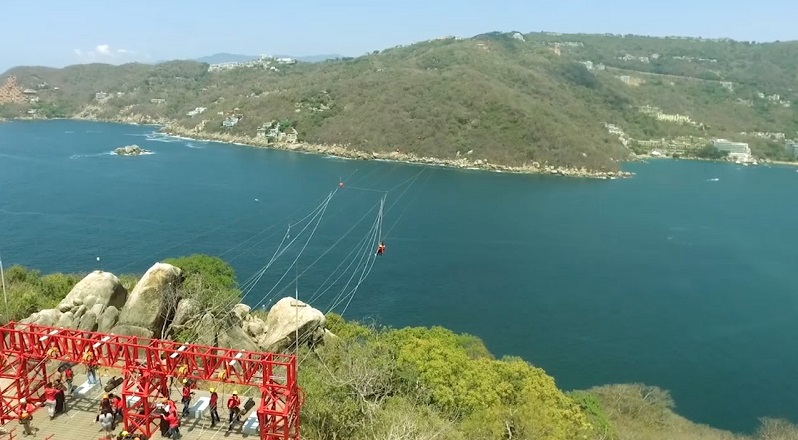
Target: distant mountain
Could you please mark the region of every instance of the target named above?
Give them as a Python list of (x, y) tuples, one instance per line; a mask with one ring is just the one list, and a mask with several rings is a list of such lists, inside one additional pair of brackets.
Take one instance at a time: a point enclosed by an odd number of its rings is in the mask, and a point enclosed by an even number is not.
[[(678, 155), (711, 154), (712, 138), (747, 142), (756, 157), (792, 161), (793, 151), (784, 140), (793, 139), (798, 128), (798, 91), (794, 83), (798, 66), (798, 42), (756, 44), (723, 40), (575, 34), (521, 33), (487, 33), (471, 38), (438, 39), (383, 50), (356, 58), (322, 63), (275, 64), (273, 69), (237, 69), (209, 71), (207, 65), (187, 60), (152, 65), (132, 64), (117, 66), (94, 64), (55, 69), (21, 66), (6, 73), (17, 77), (17, 92), (36, 91), (36, 102), (19, 102), (19, 93), (0, 98), (0, 117), (14, 117), (35, 109), (38, 115), (53, 117), (89, 116), (109, 120), (164, 121), (196, 135), (255, 139), (259, 128), (273, 120), (297, 130), (298, 138), (308, 144), (343, 145), (366, 154), (404, 154), (481, 164), (582, 167), (592, 170), (613, 170), (633, 152)], [(234, 127), (222, 123), (230, 114), (245, 115)], [(191, 117), (188, 112), (198, 107), (208, 108), (201, 118)], [(216, 55), (212, 61), (231, 59)]]
[(193, 59), (193, 61), (204, 62), (204, 63), (213, 64), (232, 62), (245, 62), (257, 59), (260, 57), (258, 56), (227, 53), (218, 53), (211, 55)]
[[(257, 59), (260, 57), (259, 56), (227, 53), (218, 53), (213, 55), (192, 59), (195, 61), (211, 64), (234, 62), (245, 62)], [(327, 60), (339, 58), (343, 58), (343, 56), (338, 54), (321, 54), (319, 55), (300, 56), (284, 55), (274, 55), (275, 57), (282, 58), (280, 57), (292, 58), (302, 62), (307, 62), (311, 63), (320, 62)]]

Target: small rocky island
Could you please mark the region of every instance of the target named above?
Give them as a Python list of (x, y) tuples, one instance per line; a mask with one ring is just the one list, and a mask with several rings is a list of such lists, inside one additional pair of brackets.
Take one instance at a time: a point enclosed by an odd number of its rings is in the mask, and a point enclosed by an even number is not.
[(125, 156), (136, 156), (147, 153), (151, 152), (142, 148), (135, 144), (126, 146), (117, 148), (114, 151), (115, 154)]

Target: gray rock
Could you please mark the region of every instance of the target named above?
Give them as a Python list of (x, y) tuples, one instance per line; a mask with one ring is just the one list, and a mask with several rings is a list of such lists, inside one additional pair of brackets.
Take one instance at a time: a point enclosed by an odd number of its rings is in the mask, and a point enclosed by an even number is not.
[(34, 322), (36, 324), (44, 326), (55, 326), (59, 320), (61, 316), (61, 312), (57, 309), (45, 309), (38, 312), (37, 316)]
[(152, 338), (154, 334), (151, 330), (144, 328), (136, 326), (128, 325), (118, 325), (113, 327), (111, 331), (112, 334), (128, 336), (134, 336), (148, 338)]
[(232, 309), (232, 314), (236, 319), (238, 323), (244, 322), (250, 313), (251, 309), (248, 305), (241, 303), (234, 305)]
[(126, 146), (117, 148), (113, 151), (118, 155), (129, 156), (136, 156), (150, 152), (134, 144)]
[(154, 334), (160, 334), (169, 310), (170, 303), (177, 300), (176, 290), (182, 281), (182, 271), (178, 268), (169, 264), (157, 263), (146, 272), (133, 289), (120, 313), (119, 321), (120, 325), (134, 326), (148, 329)]
[(74, 316), (73, 312), (69, 311), (62, 314), (59, 319), (56, 325), (57, 327), (66, 328), (74, 328), (73, 316)]
[(216, 321), (211, 313), (207, 313), (202, 317), (198, 332), (197, 343), (201, 345), (214, 346), (217, 344), (217, 330), (218, 332)]
[(85, 305), (81, 305), (74, 311), (73, 322), (79, 322), (83, 315), (87, 311), (87, 307)]
[(112, 331), (110, 330), (114, 327), (118, 320), (119, 314), (119, 310), (115, 306), (110, 306), (104, 310), (98, 322), (98, 331), (106, 333)]
[(20, 320), (20, 323), (24, 324), (28, 324), (35, 323), (39, 317), (39, 313), (38, 312), (34, 312), (34, 313), (27, 317)]
[(97, 317), (91, 310), (83, 315), (78, 326), (78, 330), (91, 331), (96, 331), (98, 326)]
[(172, 323), (172, 327), (180, 327), (187, 323), (191, 319), (199, 314), (201, 310), (198, 304), (194, 300), (189, 298), (180, 301), (177, 306), (174, 318)]
[(262, 335), (265, 331), (266, 326), (265, 322), (261, 319), (250, 314), (250, 319), (243, 324), (243, 328), (249, 335), (257, 338)]
[(58, 309), (65, 312), (79, 306), (84, 305), (89, 308), (97, 304), (103, 304), (104, 307), (113, 306), (120, 308), (124, 305), (127, 298), (127, 292), (121, 284), (116, 276), (108, 272), (94, 271), (78, 282), (64, 299), (58, 304)]
[(266, 351), (281, 352), (294, 345), (296, 335), (298, 330), (300, 341), (317, 342), (317, 338), (324, 335), (317, 330), (323, 330), (326, 323), (326, 318), (322, 312), (300, 301), (296, 302), (294, 298), (287, 297), (278, 301), (270, 310), (266, 320), (266, 337), (259, 340), (260, 347)]
[(90, 312), (94, 313), (95, 316), (99, 318), (102, 314), (105, 308), (104, 304), (98, 303), (90, 307)]
[(225, 326), (218, 331), (217, 342), (218, 346), (222, 347), (253, 351), (260, 351), (258, 346), (253, 339), (246, 334), (242, 328), (234, 325), (229, 326)]
[[(97, 306), (97, 301), (98, 299), (96, 295), (92, 294), (87, 294), (83, 300), (83, 304), (86, 305), (87, 308), (92, 309), (96, 304)], [(98, 304), (101, 305), (102, 307), (102, 304)]]

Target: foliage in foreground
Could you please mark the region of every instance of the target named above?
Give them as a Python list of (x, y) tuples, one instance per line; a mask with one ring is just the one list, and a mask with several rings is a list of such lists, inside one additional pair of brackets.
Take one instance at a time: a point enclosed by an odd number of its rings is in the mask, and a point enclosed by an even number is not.
[(476, 338), (456, 334), (440, 327), (395, 329), (367, 327), (330, 315), (331, 331), (340, 336), (327, 345), (307, 354), (300, 370), (300, 380), (308, 396), (303, 412), (306, 438), (323, 440), (380, 438), (439, 439), (569, 439), (596, 438), (594, 429), (580, 405), (557, 388), (553, 379), (542, 371), (517, 358), (493, 359)]
[[(396, 329), (362, 325), (330, 313), (327, 324), (334, 335), (323, 345), (300, 351), (299, 381), (306, 396), (302, 412), (303, 438), (310, 440), (378, 439), (395, 440), (561, 440), (675, 440), (699, 438), (709, 440), (798, 440), (798, 427), (784, 420), (762, 419), (758, 430), (750, 435), (739, 435), (690, 422), (674, 412), (674, 401), (665, 390), (640, 384), (607, 385), (588, 390), (563, 393), (545, 372), (518, 358), (495, 359), (479, 339), (470, 335), (454, 333), (441, 327)], [(10, 313), (4, 319), (22, 319), (37, 310), (55, 306), (83, 276), (78, 274), (41, 274), (18, 265), (5, 271)], [(167, 260), (184, 269), (186, 279), (178, 294), (196, 299), (204, 310), (224, 310), (224, 305), (239, 298), (233, 270), (221, 259), (200, 255)], [(138, 278), (133, 275), (120, 275), (120, 281), (131, 291)], [(192, 341), (191, 335), (178, 335)]]

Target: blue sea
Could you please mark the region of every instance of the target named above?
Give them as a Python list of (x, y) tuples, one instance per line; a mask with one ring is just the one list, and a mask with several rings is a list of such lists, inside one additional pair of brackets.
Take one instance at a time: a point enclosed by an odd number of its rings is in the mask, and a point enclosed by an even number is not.
[[(553, 375), (561, 388), (575, 389), (610, 383), (642, 382), (671, 390), (679, 413), (697, 422), (735, 431), (753, 431), (759, 416), (782, 417), (797, 421), (798, 313), (796, 168), (665, 160), (629, 164), (633, 179), (602, 181), (457, 170), (372, 161), (358, 161), (166, 137), (149, 126), (63, 121), (0, 123), (0, 251), (5, 265), (22, 264), (43, 271), (87, 272), (99, 268), (117, 273), (142, 272), (160, 259), (195, 253), (215, 254), (230, 262), (248, 288), (246, 303), (263, 308), (298, 288), (300, 298), (325, 311), (332, 309), (356, 319), (373, 319), (392, 326), (437, 325), (480, 336), (496, 355), (519, 355)], [(133, 143), (153, 152), (139, 157), (118, 157), (113, 148)], [(385, 255), (374, 258), (373, 247), (380, 238), (386, 245)]]

